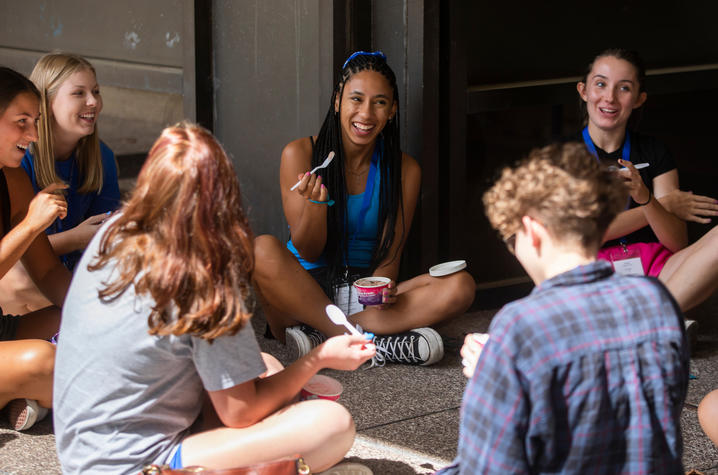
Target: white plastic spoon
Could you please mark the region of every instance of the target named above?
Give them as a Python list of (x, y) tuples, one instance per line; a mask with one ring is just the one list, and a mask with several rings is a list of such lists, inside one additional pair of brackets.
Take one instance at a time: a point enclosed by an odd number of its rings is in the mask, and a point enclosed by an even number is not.
[(360, 336), (365, 336), (357, 330), (354, 326), (349, 323), (345, 314), (340, 308), (332, 304), (326, 306), (325, 310), (330, 319), (334, 324), (339, 325), (344, 325), (352, 334)]
[[(331, 162), (335, 155), (334, 151), (331, 151), (326, 158), (323, 163), (316, 167), (310, 171), (310, 174), (314, 174), (317, 170), (327, 167)], [(294, 191), (299, 185), (301, 182), (301, 178), (295, 185), (290, 188), (290, 191)]]
[[(634, 168), (638, 170), (650, 166), (650, 164), (645, 162), (643, 163), (634, 164)], [(616, 171), (621, 171), (628, 170), (628, 168), (627, 167), (623, 167), (619, 168), (613, 165), (612, 165), (608, 167), (609, 170)]]
[[(634, 164), (634, 168), (638, 170), (650, 166), (650, 164), (645, 162), (643, 163)], [(618, 170), (620, 171), (626, 170), (629, 168), (625, 167), (623, 167)]]

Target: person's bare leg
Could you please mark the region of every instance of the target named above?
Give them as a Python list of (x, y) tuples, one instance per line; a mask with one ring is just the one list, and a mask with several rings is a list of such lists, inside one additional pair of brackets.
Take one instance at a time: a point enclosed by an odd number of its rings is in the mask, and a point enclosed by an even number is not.
[(41, 339), (47, 339), (51, 338), (58, 332), (61, 318), (61, 310), (57, 307), (51, 306), (15, 318), (19, 318), (16, 336), (17, 340), (36, 338)]
[(699, 422), (702, 428), (715, 445), (718, 445), (718, 390), (713, 390), (701, 400), (698, 409), (698, 416)]
[(0, 306), (5, 314), (14, 315), (22, 315), (53, 305), (37, 287), (25, 269), (21, 262), (17, 262), (0, 280)]
[(315, 473), (327, 469), (340, 461), (351, 447), (355, 434), (354, 423), (348, 411), (338, 403), (325, 400), (310, 400), (291, 405), (273, 414), (261, 421), (249, 427), (236, 429), (225, 427), (189, 436), (182, 442), (182, 462), (184, 466), (199, 465), (217, 469), (260, 463), (300, 454)]
[(364, 311), (351, 315), (350, 320), (354, 323), (358, 323), (364, 329), (379, 335), (387, 335), (399, 333), (416, 328), (430, 326), (464, 312), (469, 308), (474, 299), (476, 289), (473, 276), (463, 271), (443, 277), (433, 277), (427, 274), (422, 275), (401, 283), (397, 287), (397, 302), (386, 308), (367, 307)]
[(280, 241), (273, 236), (263, 235), (255, 238), (254, 248), (255, 262), (253, 281), (260, 296), (268, 323), (273, 334), (277, 339), (283, 342), (285, 338), (284, 329), (302, 322), (311, 326), (328, 336), (343, 335), (343, 330), (331, 322), (325, 313), (325, 306), (332, 303), (317, 283), (306, 271)]
[(676, 300), (682, 310), (686, 311), (700, 304), (714, 292), (718, 289), (718, 226), (714, 228), (695, 243), (679, 251), (669, 258), (658, 277), (665, 284)]
[(0, 342), (0, 393), (0, 408), (5, 406), (11, 400), (21, 398), (36, 399), (40, 406), (48, 408), (52, 407), (52, 387), (55, 356), (55, 346), (48, 342), (40, 340), (15, 340)]

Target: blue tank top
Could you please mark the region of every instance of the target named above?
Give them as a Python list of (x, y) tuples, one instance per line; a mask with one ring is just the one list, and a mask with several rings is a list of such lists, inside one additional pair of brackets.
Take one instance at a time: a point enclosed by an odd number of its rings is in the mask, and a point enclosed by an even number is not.
[[(379, 199), (380, 191), (381, 173), (379, 167), (377, 167), (370, 206), (366, 214), (363, 225), (355, 239), (352, 239), (358, 227), (358, 217), (365, 193), (347, 196), (347, 214), (349, 243), (348, 250), (348, 263), (344, 264), (351, 267), (368, 268), (371, 263), (372, 252), (377, 241), (378, 231)], [(290, 239), (287, 243), (287, 247), (298, 260), (303, 267), (308, 270), (327, 266), (324, 254), (315, 262), (307, 261), (301, 257)]]

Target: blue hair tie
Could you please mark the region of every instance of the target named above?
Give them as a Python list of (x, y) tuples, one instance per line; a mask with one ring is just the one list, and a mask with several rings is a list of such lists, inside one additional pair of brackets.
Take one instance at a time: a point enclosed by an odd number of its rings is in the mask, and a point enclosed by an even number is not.
[(325, 204), (329, 206), (331, 206), (335, 204), (334, 200), (320, 201), (315, 200), (311, 199), (308, 199), (309, 202), (317, 204)]
[(349, 57), (345, 62), (342, 68), (342, 70), (346, 68), (349, 62), (356, 57), (362, 55), (379, 57), (384, 60), (386, 61), (386, 55), (381, 51), (370, 52), (362, 51), (359, 51), (355, 52), (351, 55)]

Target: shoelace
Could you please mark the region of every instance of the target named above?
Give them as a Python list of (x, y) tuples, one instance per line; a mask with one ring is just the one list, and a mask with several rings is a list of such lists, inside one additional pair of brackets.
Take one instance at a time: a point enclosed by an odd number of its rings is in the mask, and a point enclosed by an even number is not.
[(372, 361), (370, 368), (376, 366), (382, 366), (387, 362), (397, 362), (418, 363), (422, 361), (420, 357), (414, 355), (414, 344), (416, 337), (412, 335), (407, 335), (400, 337), (394, 337), (392, 336), (381, 338), (382, 341), (377, 342), (377, 337), (374, 341), (377, 351)]
[[(378, 347), (375, 355), (369, 360), (365, 363), (363, 369), (370, 369), (376, 367), (383, 367), (385, 364), (385, 360), (384, 355), (379, 353)], [(364, 333), (363, 329), (358, 323), (354, 325), (360, 333)], [(376, 344), (376, 337), (371, 341)]]
[(312, 347), (313, 348), (319, 345), (325, 341), (326, 337), (322, 333), (315, 329), (311, 327), (307, 326), (303, 326), (302, 329), (303, 333), (305, 333), (309, 339)]

